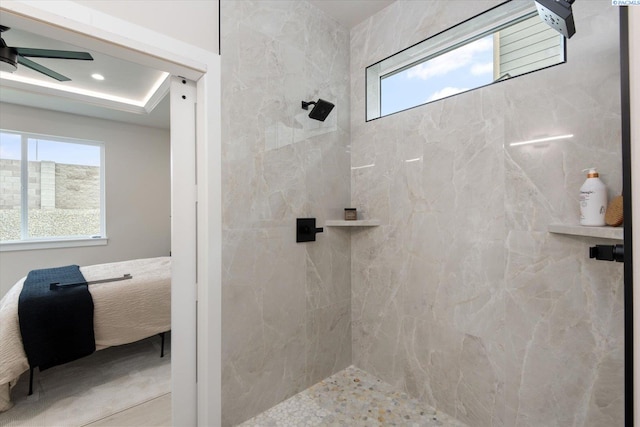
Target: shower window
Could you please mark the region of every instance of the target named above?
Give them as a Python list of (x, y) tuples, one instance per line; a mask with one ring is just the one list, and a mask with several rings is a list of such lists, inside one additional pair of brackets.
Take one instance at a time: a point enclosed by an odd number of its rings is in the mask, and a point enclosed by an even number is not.
[(487, 11), (366, 68), (367, 121), (438, 100), (484, 86), (565, 62), (566, 54), (565, 38), (539, 19), (534, 3), (509, 1)]

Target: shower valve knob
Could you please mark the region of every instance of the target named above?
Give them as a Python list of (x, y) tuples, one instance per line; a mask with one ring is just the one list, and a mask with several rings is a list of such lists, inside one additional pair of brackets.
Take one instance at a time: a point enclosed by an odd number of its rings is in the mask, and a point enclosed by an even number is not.
[(316, 233), (320, 233), (324, 231), (322, 227), (318, 228), (316, 226), (316, 218), (298, 218), (297, 221), (296, 242), (308, 242), (316, 240)]

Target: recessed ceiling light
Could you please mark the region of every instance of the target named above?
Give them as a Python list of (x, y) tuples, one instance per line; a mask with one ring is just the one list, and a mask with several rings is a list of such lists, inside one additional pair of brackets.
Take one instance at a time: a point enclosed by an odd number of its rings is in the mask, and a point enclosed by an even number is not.
[(102, 75), (97, 73), (95, 73), (91, 75), (92, 78), (96, 80), (100, 80), (101, 81), (105, 79), (106, 78)]

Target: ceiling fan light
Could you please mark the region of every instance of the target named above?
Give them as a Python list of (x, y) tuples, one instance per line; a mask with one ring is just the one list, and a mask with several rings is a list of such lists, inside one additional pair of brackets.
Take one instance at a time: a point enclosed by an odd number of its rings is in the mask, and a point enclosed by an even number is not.
[(93, 78), (93, 79), (101, 81), (105, 80), (105, 77), (102, 75), (98, 73), (95, 73), (90, 76)]

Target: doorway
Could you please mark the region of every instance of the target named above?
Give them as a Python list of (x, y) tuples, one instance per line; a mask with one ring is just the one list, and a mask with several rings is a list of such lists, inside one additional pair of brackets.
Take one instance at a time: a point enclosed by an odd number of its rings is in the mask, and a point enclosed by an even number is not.
[[(63, 13), (47, 2), (26, 5), (18, 2), (2, 2), (3, 23), (122, 59), (168, 72), (172, 75), (194, 82), (192, 92), (195, 99), (189, 108), (196, 120), (184, 121), (172, 128), (172, 153), (182, 161), (172, 162), (172, 186), (175, 197), (172, 201), (172, 214), (183, 219), (172, 224), (172, 282), (191, 289), (190, 294), (199, 301), (172, 296), (173, 373), (172, 388), (173, 425), (218, 425), (220, 418), (220, 228), (220, 122), (219, 91), (220, 71), (218, 55), (185, 43), (105, 15), (87, 16), (90, 11), (85, 7), (72, 3), (66, 4)], [(193, 176), (196, 170), (197, 187), (176, 179), (183, 176)], [(162, 37), (162, 48), (157, 47), (157, 40)], [(198, 156), (192, 156), (193, 150), (197, 150)], [(181, 52), (180, 56), (169, 52)]]

